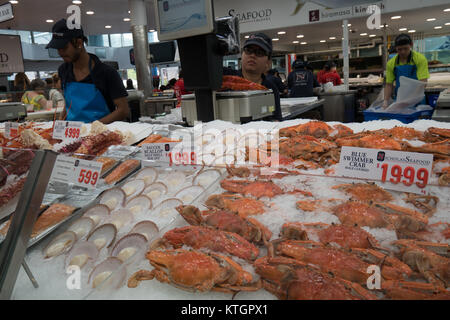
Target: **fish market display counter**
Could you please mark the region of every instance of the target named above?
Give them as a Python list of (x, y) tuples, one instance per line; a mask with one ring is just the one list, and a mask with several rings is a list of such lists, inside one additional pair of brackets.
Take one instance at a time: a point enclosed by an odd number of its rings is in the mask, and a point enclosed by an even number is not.
[(56, 107), (58, 108), (47, 110), (45, 110), (30, 112), (27, 113), (27, 117), (24, 119), (27, 121), (53, 121), (54, 118), (59, 119), (60, 114), (64, 111), (64, 107)]
[[(39, 216), (34, 226), (24, 259), (29, 272), (20, 268), (11, 298), (16, 299), (248, 299), (255, 300), (280, 299), (374, 299), (427, 298), (450, 299), (447, 273), (450, 224), (449, 207), (448, 137), (450, 124), (421, 119), (405, 126), (396, 120), (346, 124), (295, 119), (283, 122), (250, 122), (243, 125), (217, 120), (193, 128), (153, 126), (143, 145), (111, 145), (105, 149), (104, 142), (117, 138), (113, 130), (88, 136), (76, 151), (76, 160), (95, 160), (104, 164), (95, 186), (87, 188), (73, 181), (52, 180), (47, 186)], [(429, 175), (425, 195), (392, 190), (378, 180), (376, 185), (368, 180), (339, 177), (336, 172), (340, 149), (344, 146), (387, 148), (404, 145), (405, 150), (433, 154), (434, 166)], [(195, 156), (184, 157), (185, 150), (170, 149), (172, 162), (158, 162), (149, 158), (161, 145), (182, 140), (195, 142)], [(390, 279), (406, 281), (407, 290), (398, 282), (386, 282), (382, 289), (368, 289), (366, 270), (371, 265), (381, 265), (381, 272)], [(312, 278), (320, 277), (332, 290), (316, 290), (316, 297), (308, 296)], [(270, 161), (280, 160), (278, 165), (269, 166), (266, 158), (251, 156), (259, 145)], [(5, 241), (10, 225), (4, 218), (0, 227), (0, 241)], [(269, 154), (265, 143), (278, 136), (283, 140), (277, 151), (271, 142)], [(24, 167), (26, 153), (20, 166), (9, 160), (10, 172)], [(418, 259), (403, 259), (406, 252), (422, 252)], [(269, 257), (266, 240), (273, 241), (275, 257)], [(421, 271), (416, 264), (428, 258), (431, 264)], [(333, 255), (336, 259), (327, 262), (320, 258)], [(11, 174), (5, 183), (13, 183)]]
[(308, 97), (306, 98), (284, 98), (280, 99), (280, 104), (282, 112), (282, 116), (283, 120), (288, 120), (300, 117), (303, 114), (314, 109), (318, 109), (323, 117), (323, 107), (325, 100), (320, 98), (320, 100), (316, 97)]

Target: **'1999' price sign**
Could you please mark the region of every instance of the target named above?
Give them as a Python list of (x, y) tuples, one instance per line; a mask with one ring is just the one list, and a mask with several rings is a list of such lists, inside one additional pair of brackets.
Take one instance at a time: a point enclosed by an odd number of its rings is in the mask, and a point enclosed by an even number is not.
[(175, 165), (195, 165), (197, 162), (196, 152), (194, 151), (175, 150), (173, 151), (168, 153), (169, 163), (170, 166)]
[(377, 184), (387, 189), (422, 194), (426, 194), (428, 185), (432, 171), (433, 155), (420, 153), (394, 151), (390, 150), (382, 150), (362, 148), (346, 147), (342, 147), (340, 160), (337, 172), (339, 176), (352, 177), (377, 181)]

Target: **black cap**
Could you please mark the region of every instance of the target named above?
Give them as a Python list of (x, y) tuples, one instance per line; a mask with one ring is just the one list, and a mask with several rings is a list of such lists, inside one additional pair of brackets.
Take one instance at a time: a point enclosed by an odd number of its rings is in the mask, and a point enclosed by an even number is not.
[(47, 44), (46, 49), (51, 48), (57, 49), (61, 49), (65, 47), (69, 41), (75, 38), (81, 38), (86, 39), (82, 28), (78, 29), (70, 29), (67, 27), (67, 23), (66, 19), (62, 19), (53, 24), (52, 31), (53, 35), (51, 41)]
[(293, 62), (292, 66), (295, 70), (296, 69), (306, 68), (306, 62), (300, 59), (297, 59)]
[(244, 44), (244, 48), (250, 45), (256, 45), (262, 48), (268, 55), (272, 55), (272, 40), (266, 34), (262, 33), (254, 33), (256, 34), (251, 34)]

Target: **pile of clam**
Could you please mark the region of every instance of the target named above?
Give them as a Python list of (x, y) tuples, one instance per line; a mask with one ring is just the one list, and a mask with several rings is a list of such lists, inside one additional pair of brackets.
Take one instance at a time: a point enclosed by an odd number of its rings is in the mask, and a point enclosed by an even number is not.
[(63, 256), (66, 270), (71, 266), (77, 266), (83, 271), (89, 273), (88, 282), (92, 288), (111, 288), (117, 288), (122, 286), (126, 277), (126, 266), (143, 258), (151, 242), (159, 236), (160, 230), (171, 224), (179, 216), (175, 208), (181, 205), (188, 205), (204, 193), (207, 188), (222, 176), (221, 171), (214, 169), (191, 171), (160, 170), (150, 167), (145, 167), (131, 177), (119, 187), (114, 187), (103, 192), (98, 198), (97, 203), (89, 208), (62, 233), (52, 239), (43, 251), (45, 259), (59, 259)]

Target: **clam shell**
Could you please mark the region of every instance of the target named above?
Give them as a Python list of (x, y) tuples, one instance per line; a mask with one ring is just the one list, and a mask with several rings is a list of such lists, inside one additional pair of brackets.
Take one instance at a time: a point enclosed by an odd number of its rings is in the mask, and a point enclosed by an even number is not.
[(97, 204), (87, 210), (83, 215), (84, 217), (88, 217), (92, 219), (94, 221), (95, 225), (97, 225), (103, 220), (107, 218), (110, 213), (110, 211), (109, 207), (103, 204)]
[(205, 188), (212, 184), (215, 181), (221, 176), (221, 172), (219, 170), (213, 169), (208, 169), (200, 172), (194, 177), (193, 181), (193, 185), (197, 185), (201, 186)]
[(173, 213), (177, 214), (176, 207), (183, 204), (183, 203), (180, 199), (174, 198), (170, 198), (165, 200), (158, 205), (154, 209), (155, 214), (161, 216), (166, 216)]
[(73, 223), (71, 225), (68, 229), (68, 231), (72, 231), (77, 235), (77, 239), (82, 239), (91, 232), (91, 230), (95, 227), (95, 223), (94, 220), (89, 217), (81, 217), (81, 218), (77, 220)]
[(168, 188), (165, 184), (160, 182), (156, 182), (144, 189), (143, 194), (147, 196), (154, 202), (158, 199), (163, 195), (164, 195), (168, 192)]
[(152, 200), (148, 197), (144, 195), (139, 195), (127, 201), (125, 208), (129, 209), (132, 213), (138, 215), (144, 213), (152, 208)]
[(100, 226), (95, 229), (91, 232), (87, 238), (87, 241), (90, 242), (94, 243), (98, 250), (100, 250), (104, 247), (106, 246), (108, 248), (112, 245), (116, 237), (117, 233), (117, 229), (115, 225), (110, 223), (108, 223)]
[(70, 250), (74, 244), (76, 242), (77, 238), (76, 234), (72, 231), (67, 231), (62, 233), (54, 238), (43, 250), (44, 256), (45, 259), (57, 256), (66, 252)]
[(105, 191), (100, 197), (99, 203), (102, 204), (106, 205), (111, 211), (116, 209), (122, 206), (126, 198), (126, 195), (124, 191), (120, 188), (112, 188), (110, 189)]
[(88, 283), (92, 285), (93, 288), (101, 287), (102, 289), (111, 288), (116, 289), (122, 286), (126, 277), (126, 268), (121, 268), (122, 264), (123, 264), (121, 260), (115, 257), (108, 257), (107, 259), (95, 266), (89, 276)]
[(145, 181), (142, 179), (134, 179), (124, 184), (121, 188), (125, 193), (126, 194), (126, 198), (127, 200), (132, 198), (141, 194), (145, 187)]
[(167, 175), (167, 176), (164, 180), (169, 190), (175, 190), (179, 188), (183, 185), (186, 180), (186, 175), (184, 172), (178, 171), (174, 171)]
[(204, 192), (205, 192), (205, 188), (201, 186), (190, 186), (183, 189), (176, 193), (175, 197), (180, 200), (186, 205), (192, 203), (198, 196)]
[(136, 179), (143, 179), (146, 185), (147, 186), (148, 186), (155, 182), (158, 176), (158, 172), (154, 168), (148, 167), (141, 169), (138, 173), (137, 172)]
[(130, 233), (137, 233), (142, 235), (149, 241), (153, 238), (159, 234), (159, 230), (157, 226), (154, 222), (147, 220), (138, 223), (131, 229)]
[(126, 235), (119, 240), (114, 247), (111, 252), (111, 256), (116, 257), (123, 262), (127, 261), (131, 258), (138, 252), (143, 249), (145, 250), (147, 245), (147, 238), (141, 234), (137, 233), (131, 233)]
[(128, 209), (124, 208), (116, 211), (111, 214), (109, 220), (108, 218), (108, 223), (111, 223), (119, 230), (123, 227), (132, 222), (134, 218), (133, 213)]
[(66, 268), (71, 265), (75, 265), (81, 268), (83, 268), (89, 260), (94, 260), (97, 258), (99, 251), (93, 243), (85, 241), (78, 241), (71, 250), (66, 257)]

